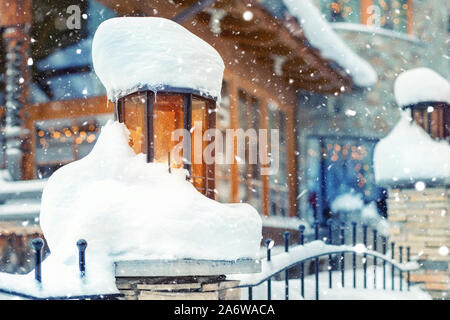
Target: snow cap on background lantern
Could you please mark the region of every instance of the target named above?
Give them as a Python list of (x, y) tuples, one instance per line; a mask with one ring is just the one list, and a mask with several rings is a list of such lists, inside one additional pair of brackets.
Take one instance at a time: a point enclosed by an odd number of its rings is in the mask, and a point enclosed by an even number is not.
[(223, 59), (214, 48), (179, 24), (167, 19), (156, 17), (120, 17), (107, 20), (100, 24), (94, 36), (92, 48), (93, 65), (96, 73), (107, 90), (108, 98), (113, 101), (125, 95), (142, 89), (163, 90), (170, 88), (184, 88), (196, 90), (203, 94), (220, 100), (220, 96), (224, 67)]

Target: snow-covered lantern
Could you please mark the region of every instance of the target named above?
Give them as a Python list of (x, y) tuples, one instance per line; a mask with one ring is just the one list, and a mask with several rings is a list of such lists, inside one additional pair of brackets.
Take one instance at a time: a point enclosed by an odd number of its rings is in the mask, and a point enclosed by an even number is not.
[(426, 68), (416, 68), (404, 72), (397, 77), (394, 88), (397, 103), (405, 110), (409, 111), (412, 119), (428, 133), (432, 137), (438, 139), (450, 139), (450, 83), (444, 78), (433, 70)]
[(189, 172), (191, 181), (198, 190), (210, 198), (214, 198), (214, 163), (203, 161), (203, 151), (211, 142), (204, 139), (207, 130), (216, 128), (216, 104), (220, 96), (224, 67), (223, 61), (217, 51), (207, 43), (180, 25), (170, 20), (152, 17), (124, 17), (111, 19), (102, 23), (97, 30), (93, 42), (93, 62), (96, 73), (106, 88), (110, 100), (115, 101), (115, 119), (125, 124), (130, 132), (130, 145), (136, 153), (145, 153), (148, 162), (166, 162), (173, 168), (186, 168)]

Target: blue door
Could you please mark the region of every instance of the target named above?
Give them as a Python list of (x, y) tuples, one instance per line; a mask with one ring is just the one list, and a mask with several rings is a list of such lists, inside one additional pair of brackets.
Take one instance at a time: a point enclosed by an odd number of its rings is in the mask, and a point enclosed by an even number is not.
[(308, 198), (311, 210), (316, 218), (323, 224), (329, 218), (334, 215), (331, 209), (333, 201), (339, 196), (347, 193), (359, 195), (365, 203), (378, 200), (380, 190), (375, 184), (373, 168), (373, 151), (377, 140), (373, 139), (364, 139), (356, 137), (311, 136), (308, 140), (306, 169), (307, 175)]

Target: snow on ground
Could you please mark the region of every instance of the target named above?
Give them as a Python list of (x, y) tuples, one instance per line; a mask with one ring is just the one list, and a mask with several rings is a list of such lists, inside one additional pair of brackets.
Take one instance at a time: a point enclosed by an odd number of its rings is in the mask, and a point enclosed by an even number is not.
[[(102, 129), (100, 137), (90, 154), (57, 170), (49, 179), (44, 189), (41, 207), (40, 223), (51, 252), (50, 256), (42, 264), (42, 290), (33, 279), (33, 272), (25, 276), (6, 274), (0, 274), (0, 288), (13, 290), (37, 296), (54, 296), (116, 293), (113, 261), (148, 259), (177, 259), (188, 258), (222, 260), (234, 260), (240, 258), (255, 258), (259, 252), (262, 228), (260, 216), (254, 208), (247, 204), (222, 204), (206, 197), (197, 191), (190, 182), (186, 181), (184, 170), (175, 170), (169, 175), (167, 164), (147, 163), (143, 154), (136, 155), (128, 144), (128, 131), (122, 123), (109, 121)], [(87, 275), (84, 283), (80, 279), (78, 268), (78, 254), (76, 243), (80, 238), (88, 241), (86, 255)]]
[(341, 211), (347, 211), (360, 210), (364, 206), (364, 202), (361, 195), (360, 194), (352, 193), (346, 193), (340, 195), (332, 202), (331, 207), (332, 211), (336, 212)]
[[(328, 272), (319, 272), (319, 299), (322, 300), (431, 300), (430, 295), (416, 286), (411, 286), (410, 291), (407, 291), (407, 284), (405, 280), (403, 282), (403, 291), (399, 291), (400, 276), (395, 276), (395, 291), (391, 290), (390, 268), (387, 266), (387, 273), (386, 290), (383, 290), (383, 272), (380, 266), (376, 267), (377, 279), (377, 289), (373, 288), (374, 280), (374, 270), (372, 266), (367, 267), (367, 289), (363, 289), (363, 270), (357, 268), (357, 288), (353, 290), (353, 270), (346, 270), (344, 274), (345, 282), (344, 288), (341, 286), (341, 271), (333, 271), (332, 289), (329, 289), (328, 279)], [(315, 275), (305, 277), (304, 299), (301, 295), (301, 283), (299, 279), (289, 279), (289, 300), (315, 300)], [(285, 300), (285, 280), (279, 281), (271, 280), (271, 298), (274, 300)], [(253, 289), (253, 300), (267, 300), (267, 281)], [(241, 288), (241, 300), (248, 300), (248, 288)]]
[(361, 194), (357, 193), (346, 193), (338, 196), (331, 204), (331, 208), (334, 213), (339, 214), (339, 218), (346, 223), (356, 222), (365, 224), (378, 231), (382, 236), (389, 236), (389, 225), (386, 219), (379, 214), (375, 202), (365, 204)]
[(390, 184), (400, 182), (413, 182), (422, 179), (427, 180), (446, 179), (450, 178), (450, 145), (445, 141), (438, 141), (434, 140), (419, 126), (412, 122), (408, 112), (403, 111), (399, 121), (390, 133), (376, 145), (374, 152), (374, 168), (376, 181), (380, 184)]
[(109, 99), (114, 100), (140, 88), (161, 89), (165, 86), (194, 89), (214, 97), (220, 98), (221, 87), (224, 68), (223, 60), (216, 50), (206, 42), (190, 32), (182, 26), (170, 20), (157, 17), (122, 17), (109, 19), (100, 24), (93, 39), (92, 50), (93, 64), (96, 73), (106, 88)]
[(428, 68), (415, 68), (401, 73), (397, 78), (394, 85), (394, 91), (397, 104), (402, 107), (424, 102), (444, 102), (450, 105), (450, 83), (444, 78), (436, 72)]
[(312, 46), (320, 50), (321, 54), (324, 58), (330, 59), (336, 62), (345, 69), (347, 73), (351, 75), (356, 85), (362, 87), (373, 86), (377, 81), (377, 74), (370, 64), (356, 54), (339, 36), (325, 19), (319, 10), (310, 0), (283, 0), (290, 13), (296, 17), (302, 27), (306, 37)]

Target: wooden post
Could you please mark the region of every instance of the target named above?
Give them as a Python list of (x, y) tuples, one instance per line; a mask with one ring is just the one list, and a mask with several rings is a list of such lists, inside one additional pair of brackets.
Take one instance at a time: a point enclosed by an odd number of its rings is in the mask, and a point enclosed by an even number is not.
[(6, 67), (6, 111), (5, 120), (2, 120), (2, 124), (6, 126), (7, 130), (5, 129), (2, 149), (6, 150), (6, 166), (13, 180), (18, 180), (22, 179), (23, 143), (28, 133), (24, 128), (23, 110), (27, 102), (28, 88), (30, 77), (28, 70), (28, 53), (30, 41), (29, 31), (31, 26), (31, 0), (17, 0), (19, 1), (0, 2), (0, 27), (2, 30), (2, 39), (5, 45), (7, 58)]
[(407, 13), (407, 31), (409, 35), (413, 35), (413, 0), (408, 0), (407, 6), (408, 4)]
[[(269, 195), (270, 197), (269, 188), (269, 175), (261, 175), (262, 185), (262, 212), (265, 216), (269, 216), (270, 214)], [(267, 111), (268, 105), (266, 99), (262, 99), (260, 107), (260, 129), (268, 129), (267, 119), (268, 109)], [(270, 140), (266, 141), (265, 149), (263, 153), (266, 157), (268, 154), (268, 149), (267, 149)], [(269, 165), (261, 165), (261, 167), (269, 167)], [(268, 132), (268, 139), (270, 139), (270, 135)], [(268, 159), (263, 159), (266, 160)]]
[[(238, 105), (238, 88), (236, 85), (236, 80), (234, 77), (230, 77), (229, 82), (230, 115), (231, 117), (231, 129), (236, 130), (238, 127), (239, 116)], [(231, 202), (236, 203), (240, 201), (239, 196), (239, 170), (237, 162), (235, 158), (237, 154), (237, 140), (235, 137), (233, 140), (233, 163), (229, 166), (231, 166)]]
[(31, 24), (31, 0), (17, 0), (13, 1), (0, 1), (0, 27), (14, 26), (27, 24)]
[(297, 158), (295, 153), (297, 149), (296, 136), (296, 127), (295, 106), (291, 106), (287, 114), (287, 122), (286, 143), (286, 147), (287, 155), (286, 159), (287, 175), (286, 179), (288, 185), (289, 193), (288, 191), (289, 203), (289, 217), (297, 216), (297, 192), (298, 194), (297, 185)]

